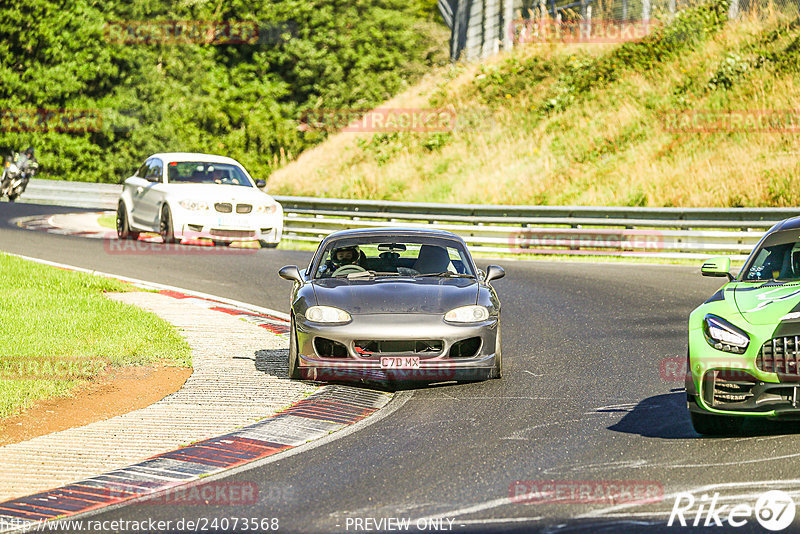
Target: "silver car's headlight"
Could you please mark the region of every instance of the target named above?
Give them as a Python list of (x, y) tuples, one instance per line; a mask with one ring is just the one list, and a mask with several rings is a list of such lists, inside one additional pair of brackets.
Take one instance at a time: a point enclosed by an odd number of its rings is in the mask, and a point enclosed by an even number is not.
[(308, 320), (321, 323), (345, 323), (351, 321), (352, 318), (349, 313), (338, 308), (327, 306), (311, 306), (306, 311), (305, 315)]
[(184, 199), (178, 203), (185, 209), (192, 211), (207, 211), (211, 209), (209, 203), (200, 200)]
[(486, 307), (478, 305), (472, 305), (455, 308), (445, 314), (444, 319), (449, 322), (466, 323), (485, 321), (489, 318), (489, 312)]
[(749, 337), (744, 331), (720, 317), (708, 313), (704, 318), (703, 325), (703, 331), (707, 342), (713, 347), (718, 350), (735, 353), (744, 353), (750, 341)]
[(278, 204), (270, 204), (268, 205), (260, 205), (255, 207), (255, 212), (261, 214), (269, 214), (267, 215), (275, 214), (278, 210)]

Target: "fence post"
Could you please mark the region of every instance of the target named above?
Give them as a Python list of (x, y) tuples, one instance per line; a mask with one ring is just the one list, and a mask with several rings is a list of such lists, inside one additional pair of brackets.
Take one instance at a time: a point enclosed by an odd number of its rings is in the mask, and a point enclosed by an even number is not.
[(483, 25), (481, 53), (481, 57), (487, 57), (496, 53), (499, 51), (499, 43), (502, 31), (500, 22), (501, 14), (501, 0), (484, 0), (483, 17)]
[(730, 0), (729, 8), (728, 13), (728, 19), (732, 20), (737, 18), (739, 14), (739, 0)]
[(642, 3), (642, 14), (641, 18), (643, 23), (645, 23), (649, 22), (650, 18), (650, 0), (643, 0)]
[(458, 61), (461, 57), (462, 53), (466, 47), (467, 33), (469, 23), (470, 5), (472, 0), (457, 0), (453, 17), (453, 24), (451, 32), (450, 47), (450, 57), (451, 61)]
[(506, 50), (512, 50), (515, 31), (514, 23), (513, 8), (514, 0), (504, 0), (502, 18), (505, 31), (503, 43), (503, 48)]
[(628, 0), (622, 0), (622, 22), (627, 22), (628, 18)]

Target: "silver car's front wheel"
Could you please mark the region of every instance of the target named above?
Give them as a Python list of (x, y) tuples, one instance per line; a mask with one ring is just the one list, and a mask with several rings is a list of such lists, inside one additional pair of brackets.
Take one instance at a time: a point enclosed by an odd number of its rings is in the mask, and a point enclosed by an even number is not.
[(288, 371), (290, 379), (300, 379), (301, 375), (299, 367), (298, 358), (297, 338), (294, 316), (292, 316), (290, 323), (290, 341), (288, 359)]
[(498, 328), (496, 340), (495, 351), (495, 365), (491, 373), (490, 378), (494, 379), (498, 379), (502, 378), (502, 359), (501, 336), (501, 331), (499, 323)]

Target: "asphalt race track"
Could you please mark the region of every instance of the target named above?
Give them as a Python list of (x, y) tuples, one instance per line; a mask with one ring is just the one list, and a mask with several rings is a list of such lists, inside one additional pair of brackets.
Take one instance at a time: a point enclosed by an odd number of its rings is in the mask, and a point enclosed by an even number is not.
[[(744, 437), (703, 439), (693, 432), (685, 406), (682, 372), (674, 367), (685, 359), (687, 314), (722, 285), (722, 280), (700, 277), (698, 267), (557, 262), (490, 261), (478, 259), (480, 268), (494, 262), (506, 267), (507, 277), (494, 283), (502, 300), (504, 379), (478, 383), (436, 386), (400, 392), (387, 415), (339, 438), (226, 476), (224, 482), (255, 482), (260, 490), (257, 502), (234, 506), (129, 505), (91, 517), (96, 520), (211, 520), (225, 518), (279, 518), (280, 532), (365, 532), (367, 526), (389, 531), (391, 523), (376, 521), (411, 519), (411, 526), (436, 526), (457, 531), (669, 532), (689, 530), (666, 526), (677, 492), (690, 492), (697, 502), (684, 516), (690, 526), (706, 493), (705, 508), (716, 491), (723, 521), (734, 504), (753, 505), (766, 489), (784, 489), (800, 504), (800, 451), (797, 426), (750, 425)], [(14, 217), (80, 210), (0, 203), (0, 250), (220, 295), (286, 312), (290, 286), (275, 274), (283, 264), (306, 265), (311, 252), (264, 250), (241, 254), (159, 252), (154, 244), (145, 253), (113, 251), (107, 241), (21, 230), (7, 222)], [(513, 495), (537, 481), (589, 482), (593, 493), (614, 486), (646, 488), (654, 503), (638, 494), (617, 499), (560, 498), (557, 502), (517, 502)], [(752, 514), (741, 528), (702, 526), (703, 531), (765, 532)], [(698, 525), (715, 524), (702, 513)]]

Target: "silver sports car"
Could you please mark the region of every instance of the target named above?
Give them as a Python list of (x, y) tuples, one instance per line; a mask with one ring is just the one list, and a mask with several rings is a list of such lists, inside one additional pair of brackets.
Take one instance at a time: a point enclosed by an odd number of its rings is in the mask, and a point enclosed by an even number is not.
[(485, 273), (477, 269), (463, 240), (451, 232), (422, 229), (380, 228), (364, 230), (346, 230), (331, 234), (320, 243), (307, 268), (301, 270), (296, 266), (282, 267), (279, 276), (294, 282), (291, 298), (291, 320), (289, 366), (291, 377), (320, 380), (415, 381), (481, 380), (501, 377), (500, 301), (490, 282), (504, 276), (504, 269), (491, 264)]

